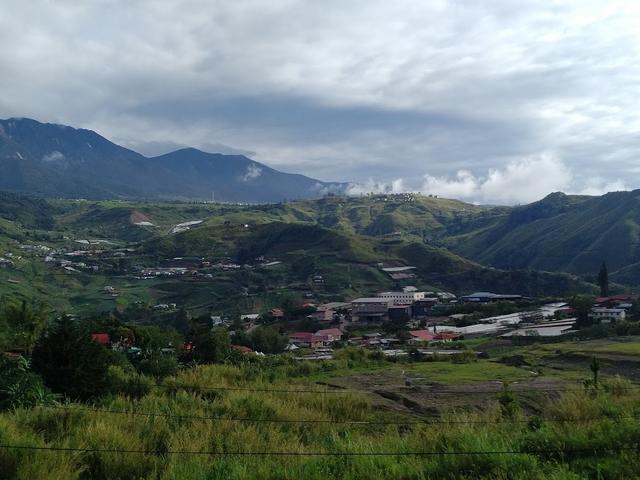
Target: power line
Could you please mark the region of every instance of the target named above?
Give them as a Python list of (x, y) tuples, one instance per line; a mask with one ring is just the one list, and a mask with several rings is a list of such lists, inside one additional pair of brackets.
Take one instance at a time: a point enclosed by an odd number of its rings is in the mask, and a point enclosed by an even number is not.
[[(206, 387), (201, 387), (197, 385), (179, 384), (161, 384), (154, 387), (159, 388), (173, 390), (181, 389), (197, 391), (238, 391), (251, 392), (274, 393), (305, 394), (348, 394), (352, 393), (373, 394), (380, 393), (376, 390), (337, 389), (333, 390), (295, 389), (276, 389), (249, 387), (232, 387), (228, 386)], [(407, 387), (413, 389), (406, 393), (418, 393), (435, 395), (478, 394), (498, 394), (506, 392), (515, 394), (520, 393), (554, 393), (577, 392), (585, 392), (586, 388), (572, 388), (556, 389), (548, 388), (518, 389), (474, 390), (416, 390), (415, 387)], [(616, 390), (620, 390), (627, 391), (640, 389), (640, 386), (616, 387)], [(398, 386), (390, 386), (391, 389)]]
[(639, 417), (632, 416), (609, 418), (605, 417), (565, 418), (556, 417), (546, 418), (531, 416), (519, 420), (507, 419), (499, 421), (495, 420), (446, 420), (439, 417), (429, 417), (429, 419), (400, 421), (370, 421), (348, 420), (316, 419), (307, 420), (303, 419), (269, 419), (242, 417), (208, 416), (167, 414), (156, 412), (142, 412), (84, 407), (50, 406), (41, 406), (41, 408), (82, 412), (102, 413), (120, 415), (168, 418), (186, 420), (201, 420), (258, 423), (310, 424), (332, 424), (362, 426), (373, 425), (377, 426), (394, 425), (419, 425), (442, 424), (525, 424), (536, 418), (543, 422), (574, 423), (605, 420), (635, 420)]
[(291, 452), (275, 451), (227, 451), (223, 452), (213, 451), (169, 450), (165, 451), (157, 450), (131, 449), (79, 448), (70, 447), (15, 445), (7, 444), (0, 444), (0, 449), (8, 449), (61, 452), (106, 453), (123, 453), (164, 456), (169, 455), (241, 456), (342, 456), (360, 457), (377, 456), (452, 456), (497, 455), (534, 455), (587, 453), (595, 455), (602, 453), (620, 453), (624, 451), (640, 451), (640, 446), (608, 448), (599, 447), (572, 449), (536, 449), (480, 451), (410, 451), (388, 452)]

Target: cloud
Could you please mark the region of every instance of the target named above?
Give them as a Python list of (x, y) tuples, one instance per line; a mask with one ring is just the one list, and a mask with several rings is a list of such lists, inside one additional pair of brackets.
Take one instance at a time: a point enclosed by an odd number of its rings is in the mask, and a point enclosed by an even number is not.
[(640, 8), (631, 1), (563, 0), (559, 2), (492, 0), (487, 2), (354, 0), (349, 2), (290, 0), (227, 2), (220, 0), (60, 2), (8, 0), (0, 20), (0, 116), (26, 116), (93, 129), (121, 143), (148, 153), (161, 153), (161, 145), (188, 145), (210, 151), (206, 146), (219, 145), (255, 152), (258, 160), (288, 171), (311, 174), (324, 180), (362, 182), (371, 176), (386, 184), (403, 177), (407, 188), (420, 189), (412, 183), (426, 171), (443, 187), (466, 190), (473, 183), (489, 181), (482, 195), (506, 201), (516, 197), (500, 194), (504, 178), (489, 179), (491, 169), (517, 182), (517, 172), (508, 169), (515, 159), (536, 157), (553, 150), (569, 171), (600, 180), (596, 187), (589, 187), (587, 178), (572, 181), (580, 187), (596, 189), (624, 178), (626, 186), (640, 183), (637, 161), (640, 156), (640, 64), (637, 59), (640, 48)]
[(378, 182), (372, 180), (360, 185), (350, 185), (346, 193), (353, 195), (360, 195), (368, 193), (396, 193), (407, 191), (456, 199), (482, 204), (494, 204), (507, 205), (528, 203), (539, 200), (551, 192), (559, 191), (585, 195), (599, 195), (611, 191), (629, 190), (623, 181), (606, 182), (602, 179), (591, 179), (581, 186), (572, 172), (563, 161), (552, 155), (544, 155), (511, 161), (502, 169), (490, 169), (485, 175), (477, 176), (467, 170), (459, 170), (454, 177), (424, 175), (422, 185), (415, 189), (406, 188), (403, 179), (397, 179), (390, 183)]
[(247, 166), (246, 173), (241, 177), (241, 181), (245, 182), (249, 182), (255, 180), (260, 177), (262, 173), (262, 169), (259, 165), (255, 164), (251, 164)]
[(539, 156), (511, 161), (502, 169), (490, 169), (485, 176), (476, 176), (468, 171), (459, 171), (454, 179), (425, 175), (421, 191), (425, 193), (486, 204), (512, 204), (529, 203), (540, 199), (549, 193), (557, 191), (562, 191), (571, 193), (574, 189), (574, 175), (564, 162), (549, 153)]
[(405, 192), (407, 189), (404, 185), (404, 181), (401, 179), (394, 179), (391, 183), (377, 182), (370, 178), (368, 181), (362, 184), (358, 183), (350, 183), (344, 192), (348, 195), (359, 196), (369, 194), (379, 194), (388, 193), (392, 194)]
[(42, 159), (43, 162), (59, 162), (65, 159), (64, 155), (61, 152), (57, 151), (53, 151), (43, 156)]

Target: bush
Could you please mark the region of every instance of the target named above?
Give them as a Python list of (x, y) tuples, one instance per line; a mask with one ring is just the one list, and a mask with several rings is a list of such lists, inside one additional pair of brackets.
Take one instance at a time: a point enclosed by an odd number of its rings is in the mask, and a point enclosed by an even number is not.
[(66, 316), (57, 321), (51, 330), (39, 340), (33, 352), (32, 361), (34, 371), (41, 375), (46, 385), (53, 391), (67, 396), (71, 398), (84, 400), (94, 398), (107, 392), (109, 387), (107, 375), (109, 366), (111, 362), (109, 353), (103, 346), (93, 341), (88, 333), (82, 331), (79, 325)]
[(171, 355), (154, 354), (143, 359), (137, 364), (137, 368), (140, 373), (154, 377), (157, 380), (161, 380), (168, 376), (175, 375), (178, 369), (178, 363), (176, 358)]
[(55, 397), (44, 385), (41, 378), (30, 370), (29, 362), (25, 359), (21, 357), (14, 361), (0, 358), (0, 410), (5, 410), (23, 407), (32, 407), (38, 405), (46, 405), (54, 402)]
[(152, 379), (136, 372), (128, 372), (120, 366), (109, 366), (108, 375), (109, 390), (114, 394), (120, 394), (132, 398), (140, 398), (148, 394), (153, 387), (154, 383)]

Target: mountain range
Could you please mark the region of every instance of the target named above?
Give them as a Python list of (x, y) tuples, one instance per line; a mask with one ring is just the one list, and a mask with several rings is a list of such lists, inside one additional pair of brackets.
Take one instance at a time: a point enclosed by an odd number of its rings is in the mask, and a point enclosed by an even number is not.
[(193, 148), (185, 148), (155, 157), (146, 157), (134, 151), (115, 144), (93, 131), (55, 124), (44, 123), (24, 118), (12, 118), (0, 121), (0, 190), (4, 190), (53, 197), (97, 199), (125, 198), (218, 200), (240, 202), (276, 202), (288, 199), (317, 198), (330, 191), (339, 192), (345, 189), (346, 184), (319, 181), (302, 175), (281, 172), (241, 155), (228, 155), (204, 152)]

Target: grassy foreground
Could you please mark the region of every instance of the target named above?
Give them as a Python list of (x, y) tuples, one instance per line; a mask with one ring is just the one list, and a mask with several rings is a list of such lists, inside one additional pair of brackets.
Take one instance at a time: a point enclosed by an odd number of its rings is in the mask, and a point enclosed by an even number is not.
[[(154, 387), (108, 397), (93, 405), (62, 404), (0, 414), (0, 445), (71, 449), (61, 451), (0, 448), (0, 478), (35, 479), (266, 479), (459, 478), (524, 479), (637, 478), (640, 462), (637, 450), (640, 446), (640, 394), (625, 381), (612, 379), (596, 391), (573, 391), (544, 401), (540, 418), (523, 417), (512, 394), (502, 394), (484, 411), (449, 411), (441, 417), (418, 417), (375, 410), (366, 392), (323, 393), (320, 386), (285, 380), (294, 374), (252, 364), (236, 366), (215, 365), (190, 368)], [(413, 422), (408, 424), (339, 423), (348, 422)], [(103, 450), (138, 450), (146, 453), (107, 452)], [(293, 376), (305, 378), (302, 369)], [(212, 389), (216, 386), (239, 389)], [(359, 455), (329, 455), (335, 453)]]

